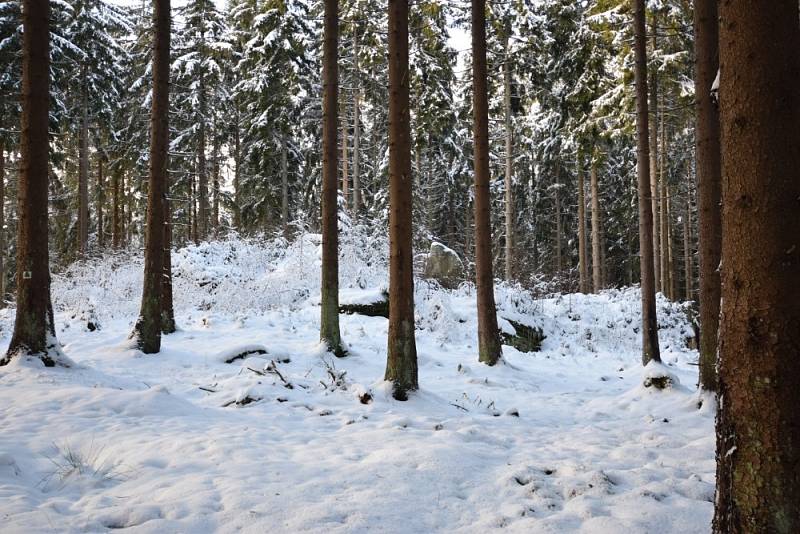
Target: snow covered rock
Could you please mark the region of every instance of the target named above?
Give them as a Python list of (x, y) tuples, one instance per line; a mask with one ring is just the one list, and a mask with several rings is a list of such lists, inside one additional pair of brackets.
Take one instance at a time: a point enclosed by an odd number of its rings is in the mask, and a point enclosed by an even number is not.
[(456, 252), (449, 248), (437, 242), (433, 242), (425, 261), (424, 277), (438, 281), (443, 287), (450, 288), (456, 288), (464, 278), (464, 268), (463, 263)]

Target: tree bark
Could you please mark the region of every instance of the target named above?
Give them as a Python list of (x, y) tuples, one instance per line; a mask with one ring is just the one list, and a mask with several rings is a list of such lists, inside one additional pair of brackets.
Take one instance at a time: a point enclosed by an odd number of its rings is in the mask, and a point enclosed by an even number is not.
[(800, 99), (797, 86), (800, 75), (800, 37), (797, 0), (764, 2), (756, 9), (746, 0), (727, 0), (718, 4), (720, 27), (720, 112), (723, 180), (722, 293), (719, 345), (719, 411), (717, 417), (717, 495), (713, 527), (715, 533), (800, 533), (800, 388), (800, 282), (800, 175)]
[(84, 64), (81, 68), (81, 116), (79, 140), (79, 172), (78, 195), (78, 252), (81, 257), (85, 257), (87, 251), (88, 235), (89, 203), (88, 199), (89, 161), (88, 88), (88, 67)]
[(494, 294), (494, 279), (492, 271), (492, 251), (489, 184), (490, 178), (489, 157), (488, 112), (488, 98), (487, 81), (485, 0), (472, 0), (471, 9), (472, 23), (473, 95), (473, 105), (474, 123), (473, 128), (475, 187), (475, 257), (478, 329), (479, 361), (488, 365), (494, 365), (502, 358), (502, 350), (498, 327)]
[(164, 204), (168, 167), (169, 116), (170, 18), (170, 0), (154, 0), (154, 10), (153, 14), (154, 32), (152, 79), (153, 89), (151, 109), (151, 133), (149, 167), (148, 211), (145, 235), (145, 262), (142, 300), (140, 313), (132, 335), (141, 351), (148, 354), (159, 352), (161, 343), (162, 285), (164, 270)]
[(695, 151), (697, 164), (699, 255), (700, 354), (699, 361), (700, 387), (708, 391), (717, 391), (716, 363), (721, 290), (719, 269), (721, 258), (722, 225), (720, 204), (721, 200), (720, 130), (718, 110), (711, 97), (711, 89), (718, 70), (719, 56), (717, 0), (696, 0), (694, 14), (696, 64), (695, 69), (695, 102), (696, 116)]
[(660, 136), (661, 148), (658, 160), (659, 164), (658, 168), (653, 168), (652, 173), (658, 173), (659, 177), (657, 182), (659, 215), (658, 220), (660, 224), (659, 237), (660, 235), (660, 259), (659, 264), (661, 270), (656, 272), (656, 276), (659, 277), (661, 290), (664, 295), (671, 300), (669, 276), (670, 269), (669, 260), (669, 224), (667, 210), (667, 179), (665, 169), (665, 158), (667, 149), (666, 144), (666, 138), (664, 125), (666, 121), (662, 118), (660, 122), (661, 134)]
[(512, 79), (510, 60), (508, 34), (504, 38), (504, 49), (505, 55), (503, 67), (504, 79), (504, 111), (505, 133), (505, 223), (505, 279), (510, 282), (513, 278), (514, 225), (513, 172), (513, 142), (511, 96)]
[(412, 226), (412, 198), (413, 178), (411, 166), (411, 139), (410, 124), (408, 20), (409, 9), (408, 0), (388, 0), (389, 50), (389, 185), (390, 203), (389, 222), (390, 230), (390, 307), (387, 364), (384, 379), (393, 383), (393, 395), (395, 399), (406, 400), (408, 391), (418, 390), (418, 372), (414, 325), (414, 300)]
[(40, 358), (46, 367), (60, 363), (50, 298), (49, 252), (48, 248), (49, 112), (50, 81), (49, 76), (49, 0), (22, 0), (22, 103), (21, 126), (21, 166), (18, 182), (17, 267), (17, 307), (13, 335), (6, 355), (0, 362), (4, 366), (14, 357), (29, 355)]
[(339, 33), (338, 0), (324, 0), (323, 83), (323, 161), (322, 212), (322, 268), (320, 340), (327, 345), (328, 350), (340, 357), (346, 355), (342, 345), (339, 322), (338, 255), (338, 199), (337, 190), (338, 162), (337, 131), (338, 71), (338, 39)]
[(637, 163), (641, 280), (642, 318), (642, 361), (645, 366), (652, 360), (661, 362), (658, 340), (655, 294), (655, 285), (653, 240), (653, 217), (648, 138), (649, 125), (648, 120), (645, 12), (645, 0), (632, 0), (634, 16), (634, 40), (637, 122)]

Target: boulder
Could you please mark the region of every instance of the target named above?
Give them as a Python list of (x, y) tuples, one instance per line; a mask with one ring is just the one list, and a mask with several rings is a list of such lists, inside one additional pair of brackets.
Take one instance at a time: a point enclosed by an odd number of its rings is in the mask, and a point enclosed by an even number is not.
[(431, 244), (430, 251), (425, 260), (424, 274), (425, 278), (436, 280), (440, 284), (446, 288), (455, 288), (464, 280), (464, 267), (463, 263), (456, 252), (439, 243), (435, 242)]
[(537, 352), (541, 349), (541, 345), (545, 337), (541, 328), (528, 326), (510, 319), (504, 318), (516, 330), (514, 335), (501, 331), (501, 336), (503, 344), (512, 346), (521, 352)]

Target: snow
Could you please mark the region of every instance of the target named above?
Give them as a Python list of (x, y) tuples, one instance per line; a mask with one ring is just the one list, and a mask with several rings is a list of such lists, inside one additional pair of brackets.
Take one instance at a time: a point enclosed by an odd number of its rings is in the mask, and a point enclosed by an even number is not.
[[(713, 401), (698, 408), (696, 353), (684, 345), (691, 328), (680, 305), (658, 298), (662, 365), (641, 366), (639, 298), (637, 289), (611, 290), (598, 295), (563, 295), (540, 300), (517, 288), (499, 284), (496, 293), (500, 317), (543, 328), (546, 337), (539, 353), (521, 353), (505, 345), (503, 364), (491, 368), (477, 363), (475, 290), (467, 284), (452, 292), (418, 280), (416, 287), (420, 389), (406, 402), (394, 401), (384, 377), (387, 319), (343, 314), (340, 325), (350, 356), (337, 360), (319, 344), (318, 269), (316, 238), (307, 235), (295, 242), (229, 240), (182, 249), (174, 255), (178, 333), (165, 337), (160, 355), (142, 355), (126, 341), (138, 309), (139, 259), (108, 257), (79, 265), (53, 280), (59, 340), (75, 368), (46, 368), (31, 360), (17, 360), (0, 370), (0, 508), (4, 532), (99, 532), (123, 527), (133, 532), (495, 532), (708, 532), (713, 509), (714, 463)], [(368, 302), (385, 287), (385, 240), (358, 235), (342, 238), (342, 292), (351, 302)], [(6, 349), (13, 320), (13, 309), (0, 311), (0, 349)], [(670, 389), (644, 388), (644, 378), (668, 375), (674, 379)], [(90, 317), (101, 327), (91, 331), (85, 326)]]

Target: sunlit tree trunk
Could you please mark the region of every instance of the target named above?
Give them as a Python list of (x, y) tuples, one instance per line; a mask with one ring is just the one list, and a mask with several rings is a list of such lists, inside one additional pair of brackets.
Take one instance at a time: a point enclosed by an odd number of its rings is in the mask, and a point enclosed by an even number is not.
[(649, 126), (648, 122), (646, 41), (645, 18), (645, 0), (632, 0), (634, 23), (634, 37), (637, 125), (637, 163), (641, 281), (642, 315), (642, 336), (643, 340), (642, 353), (643, 364), (648, 364), (651, 360), (660, 361), (655, 300), (655, 279), (653, 241), (653, 210), (648, 139)]
[(722, 293), (719, 344), (719, 411), (717, 417), (717, 493), (713, 530), (718, 534), (757, 533), (795, 534), (800, 531), (800, 325), (800, 125), (800, 99), (797, 83), (800, 78), (800, 29), (797, 0), (777, 0), (758, 4), (758, 10), (746, 0), (728, 0), (719, 3), (720, 59), (720, 105), (723, 215), (722, 252)]
[(160, 351), (161, 339), (162, 289), (164, 249), (164, 203), (168, 166), (169, 122), (168, 118), (169, 104), (170, 28), (170, 0), (154, 0), (154, 36), (152, 78), (153, 88), (151, 111), (151, 136), (150, 147), (148, 205), (145, 241), (145, 260), (143, 290), (141, 310), (132, 335), (143, 353), (156, 353)]

